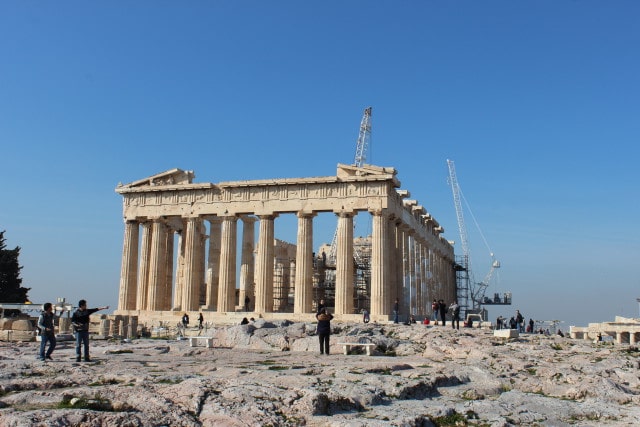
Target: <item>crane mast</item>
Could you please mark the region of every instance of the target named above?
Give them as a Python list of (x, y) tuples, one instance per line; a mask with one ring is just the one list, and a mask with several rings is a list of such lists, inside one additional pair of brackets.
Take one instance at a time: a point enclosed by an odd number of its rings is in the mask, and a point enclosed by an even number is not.
[[(367, 107), (364, 111), (359, 130), (359, 135), (357, 140), (355, 157), (354, 162), (355, 166), (362, 167), (365, 163), (367, 159), (367, 152), (369, 147), (371, 134), (371, 121), (372, 107)], [(338, 231), (336, 227), (328, 256), (328, 259), (331, 264), (335, 264), (337, 236)]]
[[(500, 267), (500, 262), (495, 259), (494, 255), (490, 250), (490, 255), (492, 263), (489, 271), (481, 283), (473, 283), (472, 273), (470, 267), (470, 252), (467, 231), (464, 218), (461, 200), (462, 196), (456, 175), (454, 162), (451, 160), (447, 160), (449, 172), (449, 181), (452, 190), (456, 212), (461, 244), (463, 253), (461, 266), (457, 270), (466, 273), (459, 278), (457, 291), (460, 305), (467, 310), (469, 306), (468, 301), (470, 298), (473, 312), (479, 312), (481, 304), (494, 304), (507, 305), (511, 304), (511, 293), (505, 293), (504, 298), (499, 298), (496, 294), (492, 300), (485, 298), (485, 291), (496, 269)], [(486, 239), (482, 236), (488, 246)], [(459, 300), (463, 300), (462, 304)], [(472, 218), (475, 220), (472, 213)]]
[[(469, 251), (468, 238), (466, 229), (461, 201), (459, 184), (457, 180), (454, 161), (447, 159), (447, 163), (449, 172), (449, 183), (451, 187), (453, 196), (462, 248), (463, 252), (461, 266), (457, 269), (460, 273), (460, 277), (457, 281), (458, 283), (457, 292), (458, 302), (466, 318), (469, 305), (469, 277), (470, 273), (469, 268)], [(475, 301), (475, 296), (472, 294), (471, 301)]]
[(362, 167), (365, 162), (367, 158), (367, 151), (369, 147), (369, 143), (371, 134), (371, 119), (372, 107), (367, 107), (364, 111), (360, 126), (359, 135), (358, 137), (354, 162), (356, 167)]

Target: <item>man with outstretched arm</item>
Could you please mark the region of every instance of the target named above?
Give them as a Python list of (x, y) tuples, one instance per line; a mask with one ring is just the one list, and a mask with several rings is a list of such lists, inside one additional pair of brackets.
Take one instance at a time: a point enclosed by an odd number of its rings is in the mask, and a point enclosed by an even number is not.
[(81, 362), (81, 347), (84, 346), (84, 360), (88, 362), (90, 361), (89, 350), (89, 323), (90, 321), (89, 316), (98, 311), (108, 309), (109, 306), (88, 309), (86, 300), (83, 299), (79, 301), (78, 308), (73, 314), (71, 321), (76, 333), (76, 361)]

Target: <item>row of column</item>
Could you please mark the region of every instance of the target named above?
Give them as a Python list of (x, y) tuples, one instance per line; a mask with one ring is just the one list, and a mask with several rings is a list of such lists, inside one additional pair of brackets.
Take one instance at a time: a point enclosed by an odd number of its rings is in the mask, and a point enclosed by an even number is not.
[[(174, 217), (126, 221), (119, 298), (119, 310), (178, 311), (215, 310), (219, 312), (235, 312), (236, 290), (237, 216), (184, 218)], [(398, 298), (403, 309), (417, 315), (427, 314), (430, 298), (455, 298), (455, 277), (452, 261), (416, 237), (412, 229), (381, 211), (372, 212), (370, 311), (371, 315), (387, 315), (393, 311), (394, 299)], [(239, 304), (243, 306), (246, 295), (251, 299), (255, 313), (274, 312), (274, 222), (278, 214), (240, 217), (243, 223), (239, 291)], [(349, 314), (353, 312), (354, 273), (353, 224), (354, 213), (339, 213), (337, 226), (335, 304), (334, 311), (338, 314)], [(313, 213), (298, 213), (294, 287), (294, 313), (308, 313), (312, 311), (313, 295)], [(255, 220), (259, 220), (259, 232), (254, 262)], [(176, 232), (178, 237), (174, 283), (174, 236)], [(207, 236), (204, 224), (205, 219), (210, 222), (210, 232)], [(205, 255), (206, 239), (209, 239), (209, 252)]]

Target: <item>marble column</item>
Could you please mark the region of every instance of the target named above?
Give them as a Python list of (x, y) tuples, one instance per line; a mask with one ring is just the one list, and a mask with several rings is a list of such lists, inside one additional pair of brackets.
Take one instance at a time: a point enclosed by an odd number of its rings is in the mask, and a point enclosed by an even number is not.
[(118, 310), (135, 310), (137, 303), (137, 283), (138, 265), (139, 225), (137, 221), (126, 221), (125, 226), (123, 250), (120, 281)]
[(233, 216), (227, 216), (223, 218), (222, 227), (221, 253), (220, 260), (220, 276), (219, 283), (217, 312), (235, 312), (236, 267), (237, 227), (237, 217)]
[(256, 272), (255, 277), (256, 281), (255, 298), (255, 312), (260, 313), (271, 313), (273, 310), (273, 284), (274, 262), (274, 223), (275, 215), (260, 215), (259, 232), (256, 265)]
[(148, 298), (147, 304), (148, 310), (157, 311), (161, 309), (161, 300), (164, 295), (163, 291), (166, 280), (166, 271), (165, 267), (166, 259), (166, 225), (159, 219), (153, 220), (152, 230), (151, 255), (150, 260)]
[(185, 240), (184, 236), (186, 227), (183, 226), (179, 232), (178, 230), (178, 253), (176, 262), (175, 281), (175, 292), (172, 310), (177, 311), (181, 311), (182, 307), (182, 300), (183, 290), (185, 286), (184, 276), (185, 266)]
[(202, 235), (202, 220), (196, 217), (186, 218), (185, 251), (185, 258), (184, 285), (182, 295), (182, 302), (181, 307), (182, 311), (193, 311), (198, 310), (200, 303), (200, 293), (202, 284), (204, 280), (203, 274), (204, 270), (200, 264), (204, 261), (202, 248), (203, 244)]
[(174, 231), (169, 227), (166, 234), (165, 257), (166, 262), (165, 265), (165, 277), (162, 300), (160, 305), (162, 310), (171, 310), (173, 306), (172, 296), (173, 286), (173, 277), (174, 255)]
[(249, 311), (255, 302), (254, 289), (254, 254), (255, 232), (255, 227), (256, 217), (242, 216), (243, 227), (242, 248), (240, 272), (239, 304), (244, 310), (245, 302), (245, 298), (249, 296)]
[(337, 240), (336, 249), (336, 272), (335, 295), (335, 314), (352, 314), (353, 310), (354, 288), (354, 270), (353, 247), (353, 213), (342, 212), (338, 214)]
[(298, 221), (295, 278), (294, 303), (294, 313), (307, 313), (312, 312), (313, 292), (313, 226), (313, 220), (314, 214), (297, 213)]
[(209, 241), (209, 247), (206, 278), (206, 298), (205, 309), (209, 310), (213, 310), (217, 308), (220, 267), (221, 245), (221, 237), (222, 219), (213, 217), (209, 219), (210, 224)]
[(393, 239), (393, 250), (392, 254), (394, 266), (393, 282), (393, 286), (390, 286), (388, 293), (387, 310), (385, 314), (391, 313), (392, 309), (393, 299), (398, 298), (403, 300), (404, 279), (404, 234), (402, 230), (401, 221), (397, 219), (390, 224), (391, 230), (391, 239)]
[(371, 261), (371, 296), (370, 298), (372, 315), (381, 315), (391, 312), (388, 303), (389, 298), (387, 293), (391, 291), (390, 284), (386, 279), (390, 276), (386, 270), (386, 265), (388, 261), (388, 251), (389, 247), (388, 242), (388, 225), (386, 216), (380, 211), (373, 211), (372, 216)]
[(138, 287), (136, 307), (139, 310), (147, 310), (149, 278), (149, 267), (151, 250), (152, 232), (152, 224), (149, 220), (141, 223), (141, 228), (142, 240), (140, 254), (140, 258), (138, 276)]
[(415, 254), (415, 263), (416, 267), (415, 284), (415, 298), (414, 303), (410, 311), (411, 314), (417, 315), (422, 299), (422, 278), (423, 274), (422, 267), (422, 252), (421, 254), (422, 246), (421, 241), (416, 237), (414, 246)]

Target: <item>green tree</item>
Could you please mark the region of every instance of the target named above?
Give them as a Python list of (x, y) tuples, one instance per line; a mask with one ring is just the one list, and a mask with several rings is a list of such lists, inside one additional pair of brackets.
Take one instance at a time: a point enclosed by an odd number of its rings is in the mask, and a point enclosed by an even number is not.
[(5, 230), (0, 233), (0, 302), (9, 303), (25, 303), (28, 299), (27, 294), (30, 288), (21, 287), (22, 281), (20, 277), (20, 272), (22, 268), (19, 264), (18, 257), (19, 257), (20, 247), (13, 249), (6, 249), (6, 245), (4, 236)]

